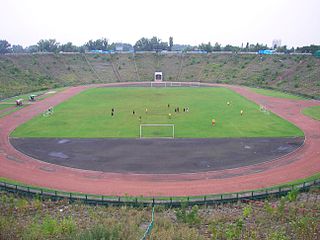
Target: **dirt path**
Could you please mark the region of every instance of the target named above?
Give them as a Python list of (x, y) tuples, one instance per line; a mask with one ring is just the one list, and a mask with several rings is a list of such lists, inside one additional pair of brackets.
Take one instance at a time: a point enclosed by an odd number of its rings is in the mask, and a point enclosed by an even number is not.
[[(206, 86), (223, 86), (231, 89), (253, 101), (263, 105), (280, 116), (294, 123), (304, 131), (306, 138), (305, 144), (298, 150), (276, 160), (269, 162), (226, 170), (222, 170), (194, 173), (170, 174), (137, 174), (104, 172), (81, 170), (60, 166), (36, 160), (19, 152), (10, 144), (8, 137), (11, 131), (21, 124), (29, 120), (36, 115), (41, 113), (50, 107), (60, 103), (89, 87), (87, 86), (73, 87), (18, 111), (0, 119), (0, 176), (38, 186), (68, 191), (110, 195), (168, 196), (197, 195), (242, 191), (271, 186), (301, 178), (320, 172), (320, 122), (303, 115), (300, 111), (306, 107), (320, 105), (320, 102), (308, 100), (301, 100), (281, 99), (264, 96), (255, 93), (244, 87), (210, 84)], [(126, 85), (127, 83), (115, 83), (107, 86)]]

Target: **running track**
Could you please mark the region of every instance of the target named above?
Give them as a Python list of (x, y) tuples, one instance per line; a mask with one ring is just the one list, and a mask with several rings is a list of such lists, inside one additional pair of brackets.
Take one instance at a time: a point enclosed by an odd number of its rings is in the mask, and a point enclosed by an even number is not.
[[(293, 123), (303, 130), (306, 137), (305, 144), (299, 149), (285, 156), (272, 161), (246, 167), (216, 171), (196, 173), (174, 174), (150, 174), (114, 173), (80, 170), (46, 163), (27, 156), (14, 149), (10, 143), (8, 137), (15, 128), (38, 114), (42, 113), (47, 109), (64, 101), (87, 88), (101, 85), (82, 86), (69, 88), (52, 96), (4, 117), (0, 119), (0, 176), (26, 183), (31, 185), (60, 190), (85, 193), (109, 195), (166, 196), (201, 195), (243, 191), (272, 186), (312, 175), (320, 171), (320, 122), (303, 115), (300, 111), (306, 107), (320, 105), (320, 102), (311, 100), (295, 100), (274, 98), (260, 95), (251, 91), (244, 87), (225, 85), (203, 84), (209, 86), (222, 86), (227, 87), (255, 102), (263, 105), (273, 112)], [(118, 83), (105, 86), (116, 86), (121, 85)]]

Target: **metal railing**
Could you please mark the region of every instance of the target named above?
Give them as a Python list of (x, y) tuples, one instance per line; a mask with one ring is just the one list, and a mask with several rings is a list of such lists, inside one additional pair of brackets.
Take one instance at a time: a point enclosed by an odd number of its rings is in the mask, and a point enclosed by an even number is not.
[(96, 205), (127, 206), (141, 207), (161, 205), (168, 207), (179, 207), (183, 204), (188, 206), (199, 205), (210, 205), (228, 203), (249, 200), (258, 200), (267, 198), (273, 196), (277, 197), (286, 195), (289, 192), (293, 190), (306, 191), (311, 187), (320, 185), (320, 178), (312, 181), (306, 181), (302, 183), (285, 185), (277, 187), (274, 187), (251, 191), (201, 196), (177, 197), (141, 197), (119, 196), (111, 196), (95, 195), (75, 193), (58, 191), (16, 184), (0, 181), (0, 190), (1, 190), (31, 198), (36, 197), (43, 200), (50, 199), (54, 201), (63, 200), (68, 200), (70, 203), (75, 202), (82, 202), (86, 204)]

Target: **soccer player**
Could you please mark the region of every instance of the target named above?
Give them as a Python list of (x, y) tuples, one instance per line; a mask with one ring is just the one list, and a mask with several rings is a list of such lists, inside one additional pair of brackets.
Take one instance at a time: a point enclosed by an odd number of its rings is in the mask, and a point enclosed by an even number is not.
[(241, 117), (243, 114), (243, 110), (241, 110), (240, 113)]
[(134, 111), (133, 109), (132, 114), (135, 115), (135, 110)]
[(168, 104), (168, 108), (170, 108), (170, 104)]
[(230, 104), (230, 102), (228, 100), (227, 103), (228, 107)]
[(171, 118), (171, 113), (168, 114), (169, 118), (170, 120)]
[(142, 118), (143, 117), (139, 116), (139, 120), (141, 123)]
[(148, 111), (147, 107), (145, 110), (145, 113), (149, 112)]
[(212, 126), (214, 126), (216, 122), (215, 119), (212, 119)]
[(114, 116), (114, 112), (112, 110), (111, 114), (112, 118)]

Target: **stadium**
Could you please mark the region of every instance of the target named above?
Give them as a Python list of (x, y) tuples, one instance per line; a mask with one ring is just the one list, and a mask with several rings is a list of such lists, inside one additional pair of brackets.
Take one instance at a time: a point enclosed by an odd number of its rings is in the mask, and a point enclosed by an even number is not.
[[(1, 189), (22, 196), (76, 203), (80, 202), (96, 205), (145, 207), (152, 206), (181, 207), (177, 214), (178, 219), (182, 218), (179, 211), (183, 211), (185, 205), (194, 206), (181, 221), (196, 224), (197, 219), (187, 220), (199, 205), (215, 205), (253, 201), (247, 207), (258, 204), (259, 200), (311, 189), (318, 185), (319, 166), (320, 125), (318, 111), (320, 107), (318, 79), (320, 60), (312, 56), (298, 55), (277, 55), (263, 56), (256, 54), (218, 53), (112, 53), (9, 54), (0, 56), (0, 78), (3, 83), (0, 116), (0, 163)], [(148, 235), (154, 225), (135, 231)], [(298, 88), (294, 81), (296, 75), (302, 76)], [(229, 208), (224, 205), (224, 211)]]
[[(51, 54), (26, 56), (8, 55), (2, 58), (2, 63), (15, 65), (16, 71), (22, 73), (24, 68), (34, 71), (44, 67), (49, 77), (64, 79), (64, 67), (76, 76), (80, 73), (73, 70), (85, 63), (91, 74), (101, 81), (111, 83), (99, 83), (63, 88), (50, 95), (50, 91), (43, 91), (26, 107), (1, 118), (2, 158), (1, 176), (34, 186), (62, 191), (111, 196), (134, 196), (157, 197), (196, 196), (229, 193), (236, 193), (266, 188), (304, 178), (319, 173), (318, 154), (319, 134), (314, 130), (319, 129), (319, 122), (302, 114), (303, 109), (320, 105), (318, 101), (301, 97), (285, 99), (262, 95), (245, 86), (228, 85), (221, 83), (209, 83), (201, 78), (209, 66), (219, 65), (215, 61), (243, 61), (247, 56), (228, 54), (219, 56), (213, 55), (160, 55), (155, 53), (151, 55), (123, 54), (112, 55), (98, 54), (51, 55)], [(270, 66), (283, 59), (292, 62), (294, 57), (268, 56), (265, 60)], [(252, 62), (248, 65), (256, 64), (260, 56), (250, 56)], [(30, 63), (29, 58), (46, 64), (22, 65)], [(314, 64), (319, 64), (318, 60), (311, 57), (304, 57), (305, 61), (315, 61)], [(18, 97), (5, 100), (11, 104), (17, 99), (29, 100)], [(162, 69), (160, 80), (152, 75)], [(167, 80), (172, 78), (176, 73), (176, 81)], [(184, 74), (194, 75), (193, 79)], [(198, 76), (192, 74), (199, 71)]]
[(0, 30), (0, 240), (241, 240), (320, 240), (320, 50), (319, 16), (320, 1), (283, 0), (272, 2), (263, 0), (173, 1), (137, 0), (133, 1), (71, 0), (67, 1), (7, 0), (1, 2)]

